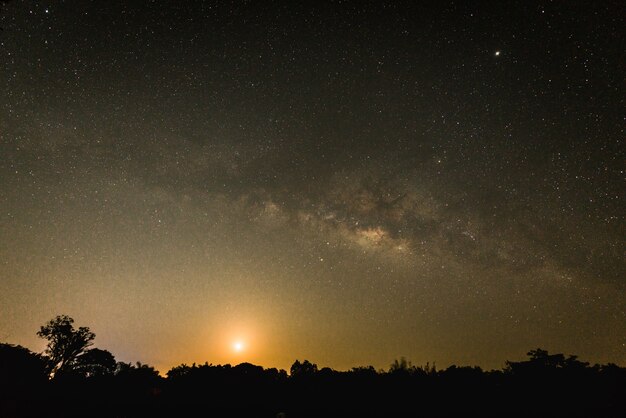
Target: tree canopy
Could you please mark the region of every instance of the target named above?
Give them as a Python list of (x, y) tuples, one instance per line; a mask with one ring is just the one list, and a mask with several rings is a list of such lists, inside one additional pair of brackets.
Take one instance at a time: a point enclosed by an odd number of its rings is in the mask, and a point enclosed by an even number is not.
[(41, 327), (37, 334), (41, 338), (48, 340), (47, 346), (44, 352), (47, 362), (49, 375), (52, 376), (74, 369), (78, 364), (79, 357), (84, 354), (93, 343), (96, 335), (87, 327), (74, 328), (74, 319), (66, 315), (59, 315)]
[(485, 371), (478, 367), (452, 365), (440, 371), (432, 365), (415, 366), (404, 357), (395, 360), (387, 371), (368, 366), (339, 371), (306, 360), (295, 360), (288, 375), (285, 370), (268, 369), (249, 363), (214, 365), (181, 364), (168, 371), (164, 379), (155, 368), (145, 364), (117, 362), (109, 351), (90, 347), (96, 335), (86, 327), (75, 328), (73, 319), (61, 314), (40, 328), (38, 335), (48, 340), (48, 346), (43, 354), (34, 353), (24, 347), (0, 343), (0, 417), (79, 416), (142, 416), (161, 417), (198, 415), (239, 417), (264, 416), (384, 417), (392, 416), (454, 417), (458, 416), (509, 417), (626, 417), (626, 368), (612, 364), (592, 366), (573, 355), (554, 354), (540, 348), (529, 351), (527, 360), (506, 362), (502, 370)]

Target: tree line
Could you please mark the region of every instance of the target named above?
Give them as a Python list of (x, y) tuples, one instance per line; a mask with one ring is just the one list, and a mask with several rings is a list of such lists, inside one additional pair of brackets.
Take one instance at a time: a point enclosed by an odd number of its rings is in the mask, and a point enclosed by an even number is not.
[(572, 355), (553, 354), (539, 348), (529, 351), (527, 360), (518, 362), (506, 361), (503, 370), (484, 371), (480, 367), (452, 366), (439, 371), (434, 365), (416, 366), (404, 358), (396, 359), (387, 370), (376, 370), (373, 366), (355, 367), (348, 371), (337, 371), (327, 367), (320, 368), (309, 360), (296, 360), (288, 371), (245, 363), (237, 365), (182, 364), (169, 370), (164, 378), (150, 365), (118, 362), (110, 351), (92, 348), (95, 335), (88, 327), (75, 327), (71, 317), (62, 314), (42, 326), (36, 334), (47, 341), (46, 350), (39, 354), (17, 345), (0, 342), (0, 417), (151, 417), (208, 416), (253, 417), (377, 417), (404, 416), (437, 417), (477, 416), (484, 417), (626, 417), (626, 369), (615, 364), (591, 365)]

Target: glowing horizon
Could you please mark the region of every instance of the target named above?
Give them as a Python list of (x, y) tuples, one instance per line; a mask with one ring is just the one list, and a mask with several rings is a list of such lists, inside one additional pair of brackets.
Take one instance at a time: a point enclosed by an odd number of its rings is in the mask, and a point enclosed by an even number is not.
[(298, 359), (339, 370), (371, 365), (382, 370), (402, 356), (416, 364), (471, 365), (498, 370), (506, 360), (521, 360), (534, 348), (576, 355), (592, 363), (626, 364), (626, 262), (624, 258), (624, 207), (623, 56), (617, 7), (609, 2), (552, 3), (540, 6), (521, 1), (496, 7), (476, 2), (333, 2), (332, 6), (217, 2), (68, 2), (24, 0), (0, 2), (0, 305), (0, 340), (41, 352), (43, 343), (34, 333), (55, 315), (66, 314), (96, 333), (95, 346), (112, 352), (119, 361), (146, 363), (164, 372), (183, 363), (237, 364), (244, 362), (287, 370)]

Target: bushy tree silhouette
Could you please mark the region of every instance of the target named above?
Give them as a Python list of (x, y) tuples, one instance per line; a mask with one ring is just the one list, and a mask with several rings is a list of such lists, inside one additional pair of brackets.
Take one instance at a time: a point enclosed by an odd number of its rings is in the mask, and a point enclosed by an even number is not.
[(28, 349), (18, 345), (0, 343), (0, 417), (27, 416), (40, 416), (38, 407), (48, 390), (48, 378), (45, 360), (38, 354), (32, 352)]
[(48, 371), (51, 377), (72, 369), (77, 365), (78, 357), (85, 353), (88, 347), (92, 346), (95, 335), (88, 327), (80, 327), (76, 330), (73, 325), (74, 319), (66, 315), (59, 315), (41, 327), (37, 334), (41, 338), (48, 340), (47, 346), (44, 352), (47, 361)]
[(410, 361), (409, 361), (404, 357), (399, 358), (401, 359), (394, 359), (394, 361), (390, 366), (389, 372), (391, 373), (398, 372), (407, 372), (412, 366)]
[(305, 377), (312, 376), (318, 372), (318, 367), (315, 363), (311, 363), (310, 361), (305, 359), (302, 363), (297, 359), (292, 365), (290, 369), (290, 375), (293, 377)]
[(4, 390), (8, 390), (12, 388), (27, 386), (34, 382), (42, 382), (46, 380), (46, 362), (41, 356), (32, 352), (28, 349), (22, 346), (3, 343), (0, 343), (0, 387)]
[(102, 350), (97, 348), (93, 348), (85, 351), (84, 353), (77, 358), (74, 366), (74, 370), (81, 375), (85, 377), (110, 376), (114, 374), (117, 368), (117, 364), (113, 354), (106, 350)]
[[(337, 371), (305, 360), (292, 363), (289, 376), (284, 370), (268, 369), (249, 363), (217, 365), (181, 365), (171, 369), (164, 378), (152, 367), (145, 364), (117, 362), (109, 351), (89, 347), (95, 336), (87, 327), (74, 328), (72, 318), (60, 315), (41, 328), (39, 335), (50, 341), (45, 355), (34, 354), (26, 348), (0, 343), (0, 417), (67, 417), (84, 416), (107, 417), (143, 416), (158, 417), (185, 416), (274, 417), (278, 416), (297, 417), (383, 417), (394, 416), (447, 417), (467, 416), (496, 417), (626, 417), (626, 369), (613, 364), (591, 366), (572, 355), (552, 354), (540, 348), (529, 351), (527, 361), (507, 362), (503, 370), (484, 371), (480, 367), (452, 366), (438, 371), (434, 365), (415, 366), (405, 358), (396, 359), (387, 371), (358, 366), (348, 371)], [(60, 378), (48, 379), (50, 363)]]

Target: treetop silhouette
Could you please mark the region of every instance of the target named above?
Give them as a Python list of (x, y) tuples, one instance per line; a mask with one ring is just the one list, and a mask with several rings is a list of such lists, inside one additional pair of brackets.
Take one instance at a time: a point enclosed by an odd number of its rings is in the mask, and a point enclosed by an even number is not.
[(47, 339), (48, 343), (43, 355), (49, 376), (54, 377), (70, 373), (79, 374), (87, 377), (109, 375), (115, 372), (117, 365), (114, 357), (109, 351), (96, 348), (90, 350), (96, 335), (87, 327), (74, 328), (74, 319), (66, 315), (58, 315), (40, 328), (37, 334), (40, 338)]
[(60, 315), (45, 324), (37, 334), (49, 342), (43, 354), (36, 354), (24, 347), (0, 343), (0, 418), (94, 416), (100, 417), (147, 416), (155, 417), (194, 416), (200, 412), (203, 416), (328, 417), (360, 416), (365, 417), (410, 416), (437, 417), (477, 416), (488, 417), (626, 417), (626, 369), (613, 364), (591, 366), (572, 355), (552, 354), (540, 348), (529, 351), (526, 361), (507, 362), (503, 370), (483, 371), (480, 367), (452, 366), (439, 370), (433, 365), (415, 366), (403, 356), (394, 361), (387, 371), (369, 366), (339, 372), (328, 367), (320, 367), (308, 360), (296, 360), (288, 372), (247, 363), (235, 365), (192, 364), (173, 367), (164, 378), (152, 367), (145, 364), (116, 362), (111, 352), (91, 347), (96, 335), (87, 327), (75, 327), (72, 317)]

